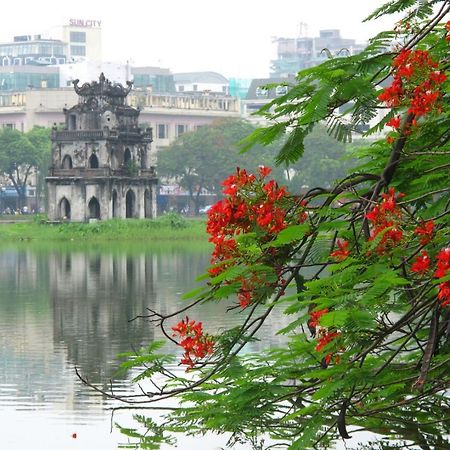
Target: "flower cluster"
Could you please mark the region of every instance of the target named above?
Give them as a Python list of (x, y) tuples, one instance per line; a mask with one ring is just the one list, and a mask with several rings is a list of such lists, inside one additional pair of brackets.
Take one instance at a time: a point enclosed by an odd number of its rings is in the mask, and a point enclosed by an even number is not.
[(445, 27), (447, 31), (446, 40), (450, 42), (450, 21), (447, 22)]
[[(315, 347), (315, 352), (320, 352), (327, 346), (333, 342), (341, 333), (337, 331), (331, 331), (324, 327), (320, 327), (317, 336), (317, 343)], [(320, 310), (314, 310), (309, 312), (310, 317), (307, 324), (311, 332), (312, 336), (316, 336), (316, 329), (319, 325), (320, 318), (329, 312), (328, 307)], [(339, 363), (340, 357), (336, 352), (330, 352), (325, 355), (322, 362), (326, 367), (332, 362), (333, 356), (335, 364)]]
[(344, 240), (345, 241), (342, 241), (338, 239), (337, 242), (338, 249), (334, 251), (330, 254), (330, 256), (337, 259), (338, 261), (342, 261), (347, 258), (350, 253), (350, 249), (349, 251), (348, 248), (349, 242)]
[[(450, 273), (450, 248), (441, 249), (436, 256), (436, 261), (434, 275), (435, 278), (440, 279), (446, 276)], [(423, 275), (430, 271), (432, 267), (432, 260), (426, 250), (422, 250), (420, 254), (416, 256), (415, 260), (410, 267), (411, 272)], [(420, 244), (423, 246), (427, 245), (432, 239), (434, 232), (434, 224), (433, 220), (428, 220), (430, 221), (423, 222), (417, 227), (415, 228), (414, 233), (417, 237), (420, 237)], [(438, 287), (438, 298), (442, 307), (444, 307), (450, 304), (450, 281), (442, 281)]]
[[(434, 276), (439, 279), (447, 276), (450, 272), (450, 247), (447, 247), (439, 252), (436, 257), (437, 263), (437, 267)], [(438, 289), (438, 298), (440, 302), (442, 307), (450, 305), (450, 281), (444, 281), (439, 284)]]
[(317, 327), (320, 319), (324, 314), (328, 313), (328, 308), (325, 308), (320, 310), (314, 311), (309, 312), (310, 318), (308, 322), (308, 326), (313, 329)]
[(424, 245), (428, 244), (431, 240), (434, 232), (434, 223), (431, 219), (430, 221), (422, 222), (414, 231), (415, 235), (421, 236), (420, 245)]
[(378, 242), (376, 250), (378, 254), (383, 254), (388, 250), (399, 243), (403, 237), (403, 232), (400, 226), (401, 212), (397, 204), (398, 199), (399, 199), (405, 195), (401, 193), (396, 194), (394, 188), (390, 188), (388, 192), (381, 194), (382, 198), (382, 201), (374, 206), (365, 216), (372, 225), (371, 235), (369, 240), (374, 240), (378, 235), (383, 234), (379, 242)]
[(249, 231), (256, 226), (268, 234), (275, 234), (286, 227), (285, 214), (282, 206), (283, 200), (289, 195), (284, 186), (279, 187), (274, 180), (264, 181), (272, 170), (261, 165), (258, 178), (253, 174), (248, 174), (245, 169), (237, 169), (236, 173), (230, 176), (223, 182), (225, 199), (215, 204), (210, 210), (208, 216), (207, 232), (212, 235), (211, 241), (214, 242), (216, 236), (238, 234)]
[(174, 332), (174, 336), (178, 336), (182, 339), (179, 344), (185, 351), (181, 360), (181, 364), (186, 364), (190, 368), (194, 367), (197, 361), (203, 358), (209, 354), (212, 354), (214, 349), (214, 341), (211, 336), (203, 332), (202, 322), (197, 322), (194, 320), (190, 320), (186, 315), (186, 318), (180, 321), (177, 325), (171, 328)]
[[(280, 186), (273, 180), (267, 180), (267, 176), (271, 173), (271, 169), (260, 165), (257, 175), (247, 173), (245, 169), (238, 169), (223, 182), (225, 198), (214, 205), (208, 212), (207, 231), (210, 235), (209, 241), (214, 244), (211, 261), (212, 266), (209, 270), (210, 276), (217, 276), (233, 264), (242, 254), (236, 239), (239, 234), (254, 232), (259, 241), (264, 244), (275, 238), (278, 233), (290, 224), (301, 223), (307, 219), (304, 202), (299, 202), (290, 195), (284, 186)], [(246, 279), (240, 278), (241, 287), (238, 291), (238, 298), (241, 308), (249, 305), (255, 297), (256, 290), (260, 287), (267, 289), (267, 284), (256, 275)], [(271, 249), (265, 248), (263, 252), (266, 262), (276, 269), (278, 264), (271, 253)], [(282, 282), (280, 274), (278, 285)]]
[[(341, 334), (340, 332), (336, 331), (329, 331), (324, 328), (320, 328), (318, 335), (318, 341), (314, 351), (319, 352), (337, 339)], [(324, 356), (322, 364), (326, 366), (330, 365), (334, 357), (334, 361), (337, 365), (340, 361), (340, 356), (335, 352), (329, 352)]]
[[(437, 69), (438, 65), (432, 58), (427, 51), (418, 49), (416, 50), (402, 49), (399, 54), (393, 61), (393, 82), (380, 93), (378, 99), (390, 107), (407, 106), (408, 112), (414, 115), (415, 119), (428, 113), (434, 110), (439, 110), (438, 100), (441, 96), (440, 86), (446, 79), (446, 75)], [(396, 116), (385, 124), (398, 130), (401, 123), (400, 117)]]
[(319, 335), (318, 342), (315, 348), (316, 351), (319, 352), (327, 345), (334, 341), (339, 335), (340, 337), (340, 332), (335, 331), (331, 332), (323, 328), (319, 331)]
[(431, 260), (427, 252), (428, 251), (423, 250), (420, 255), (417, 256), (414, 263), (411, 266), (411, 271), (417, 273), (421, 274), (425, 273), (429, 270), (431, 262)]

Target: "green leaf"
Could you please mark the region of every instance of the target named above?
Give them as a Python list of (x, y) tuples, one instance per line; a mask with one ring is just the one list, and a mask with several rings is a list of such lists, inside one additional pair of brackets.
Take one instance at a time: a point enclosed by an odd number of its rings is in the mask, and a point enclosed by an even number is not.
[(301, 239), (308, 233), (310, 229), (310, 225), (306, 224), (292, 225), (280, 231), (275, 240), (268, 243), (265, 247), (277, 247), (285, 245), (294, 241), (297, 241)]

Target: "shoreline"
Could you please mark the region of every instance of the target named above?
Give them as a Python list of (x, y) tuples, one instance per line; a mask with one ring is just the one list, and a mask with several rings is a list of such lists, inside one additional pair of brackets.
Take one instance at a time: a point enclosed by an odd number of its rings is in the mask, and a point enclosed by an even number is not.
[(185, 218), (176, 214), (167, 214), (154, 220), (136, 219), (115, 219), (90, 223), (66, 223), (50, 224), (37, 219), (25, 220), (0, 220), (0, 243), (7, 244), (22, 242), (37, 243), (72, 243), (76, 244), (99, 243), (119, 243), (160, 244), (174, 242), (188, 242), (199, 245), (209, 245), (206, 231), (205, 230), (205, 218)]

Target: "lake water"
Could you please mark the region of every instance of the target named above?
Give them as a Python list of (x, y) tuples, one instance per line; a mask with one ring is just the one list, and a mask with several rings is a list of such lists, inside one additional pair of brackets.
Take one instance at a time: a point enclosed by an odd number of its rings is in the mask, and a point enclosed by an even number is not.
[[(2, 426), (0, 447), (10, 450), (114, 449), (127, 440), (112, 424), (133, 425), (131, 413), (123, 411), (111, 417), (111, 410), (117, 403), (102, 397), (80, 382), (75, 373), (75, 367), (92, 382), (104, 387), (111, 383), (116, 393), (130, 393), (136, 388), (130, 381), (132, 374), (117, 376), (118, 354), (163, 338), (155, 326), (144, 320), (129, 320), (139, 315), (146, 314), (148, 308), (165, 313), (175, 311), (186, 304), (181, 295), (196, 286), (194, 279), (206, 269), (209, 259), (209, 250), (181, 248), (94, 249), (6, 247), (0, 249), (0, 420)], [(226, 314), (226, 306), (220, 303), (206, 305), (191, 316), (204, 322), (205, 329), (213, 333), (221, 328), (240, 323), (243, 314)], [(178, 448), (212, 450), (220, 448), (226, 440), (212, 436), (195, 439), (181, 438)], [(276, 344), (275, 331), (288, 322), (279, 312), (262, 329), (261, 334), (269, 338), (268, 344)], [(180, 349), (173, 345), (166, 347), (168, 351), (178, 354)], [(256, 350), (264, 344), (255, 343), (252, 350)]]

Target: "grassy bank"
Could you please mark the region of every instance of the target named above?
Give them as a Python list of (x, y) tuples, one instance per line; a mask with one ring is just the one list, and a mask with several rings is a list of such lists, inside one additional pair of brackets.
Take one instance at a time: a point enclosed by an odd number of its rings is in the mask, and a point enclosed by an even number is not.
[(0, 223), (0, 239), (2, 243), (23, 241), (46, 242), (75, 242), (79, 244), (90, 243), (137, 242), (137, 243), (186, 241), (207, 243), (204, 219), (186, 219), (174, 214), (168, 214), (153, 220), (118, 220), (100, 221), (93, 223), (75, 223), (49, 224), (39, 221), (19, 223)]

